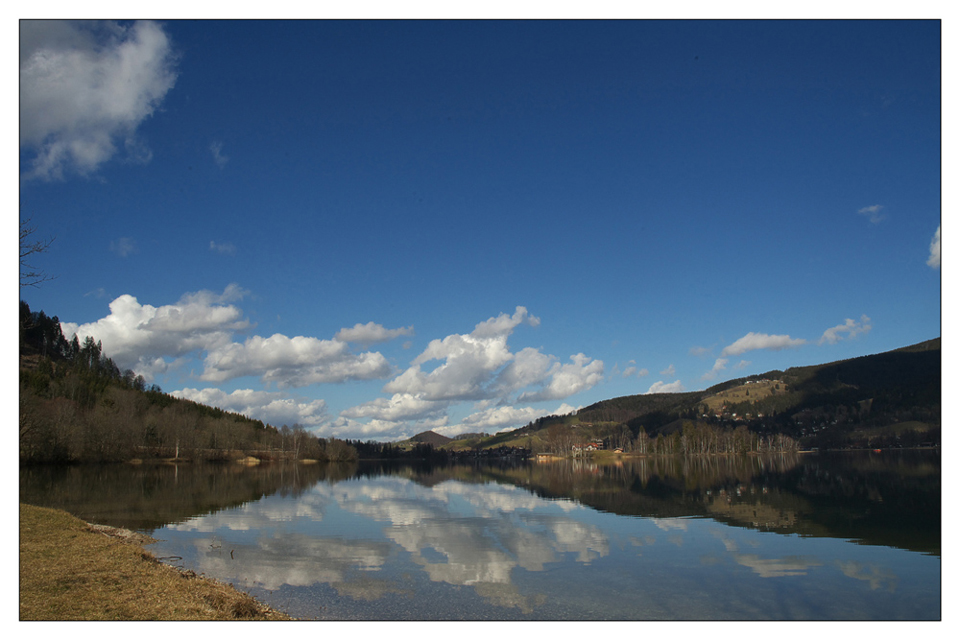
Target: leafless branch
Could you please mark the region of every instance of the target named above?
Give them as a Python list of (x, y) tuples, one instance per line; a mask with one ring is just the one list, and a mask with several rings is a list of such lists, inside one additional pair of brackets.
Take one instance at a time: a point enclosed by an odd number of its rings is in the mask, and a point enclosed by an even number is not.
[(31, 225), (31, 218), (21, 219), (19, 227), (19, 243), (20, 265), (19, 280), (20, 286), (38, 286), (44, 282), (52, 280), (56, 277), (51, 276), (39, 270), (28, 262), (30, 256), (46, 252), (53, 242), (55, 238), (43, 240), (31, 240), (31, 236), (36, 232), (36, 227)]

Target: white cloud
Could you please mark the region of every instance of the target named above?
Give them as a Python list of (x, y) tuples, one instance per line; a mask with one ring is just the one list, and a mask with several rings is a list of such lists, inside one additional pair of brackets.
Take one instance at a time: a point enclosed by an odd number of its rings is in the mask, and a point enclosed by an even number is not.
[[(490, 397), (505, 385), (511, 386), (510, 376), (522, 377), (529, 376), (529, 370), (514, 370), (496, 384), (497, 371), (515, 358), (507, 346), (507, 339), (515, 327), (522, 323), (538, 326), (539, 319), (529, 315), (525, 308), (518, 306), (512, 316), (501, 313), (498, 317), (479, 323), (471, 334), (455, 334), (431, 341), (425, 350), (413, 360), (412, 365), (399, 376), (385, 385), (384, 392), (391, 393), (409, 394), (428, 400), (476, 400)], [(534, 369), (540, 365), (532, 354), (528, 353), (523, 356), (523, 367)], [(425, 372), (422, 367), (433, 360), (443, 361), (433, 371)]]
[[(519, 426), (545, 414), (543, 409), (511, 406), (510, 398), (517, 392), (539, 386), (520, 394), (516, 401), (525, 403), (561, 399), (595, 385), (603, 379), (603, 362), (581, 354), (572, 355), (568, 364), (562, 364), (554, 357), (529, 346), (513, 354), (506, 342), (514, 329), (521, 324), (537, 326), (540, 320), (519, 305), (511, 316), (503, 313), (478, 324), (470, 334), (454, 334), (433, 341), (412, 361), (410, 366), (382, 388), (392, 397), (373, 400), (343, 411), (337, 433), (357, 433), (369, 428), (358, 420), (380, 421), (379, 427), (385, 429), (387, 421), (394, 425), (393, 436), (401, 432), (417, 432), (432, 428), (442, 433), (455, 434), (467, 431), (499, 429)], [(447, 424), (447, 411), (454, 402), (475, 401), (475, 412), (455, 425)], [(359, 325), (353, 329), (366, 331), (366, 327), (377, 329), (377, 325)]]
[(877, 224), (886, 217), (879, 212), (885, 207), (881, 205), (874, 205), (862, 208), (858, 210), (859, 214), (867, 216), (869, 220), (873, 224)]
[(633, 361), (630, 361), (629, 365), (622, 373), (622, 378), (635, 377), (641, 378), (650, 374), (649, 370), (645, 368), (639, 370)]
[(222, 154), (222, 143), (218, 141), (213, 141), (209, 148), (215, 162), (219, 168), (223, 169), (229, 159), (229, 157)]
[(166, 358), (176, 358), (197, 352), (206, 352), (201, 381), (220, 382), (244, 376), (257, 376), (265, 383), (275, 383), (280, 387), (383, 378), (391, 374), (392, 369), (384, 356), (377, 352), (351, 353), (346, 342), (298, 336), (291, 338), (278, 333), (270, 337), (250, 336), (243, 343), (233, 341), (235, 333), (248, 330), (250, 325), (238, 307), (228, 303), (242, 298), (246, 293), (236, 285), (230, 285), (220, 294), (204, 291), (184, 295), (178, 303), (159, 307), (141, 304), (131, 295), (120, 296), (110, 304), (110, 315), (93, 323), (84, 324), (60, 323), (64, 334), (69, 337), (77, 333), (81, 340), (88, 335), (102, 341), (104, 350), (122, 368), (130, 368), (146, 376), (166, 371), (183, 361), (166, 362)]
[(535, 402), (565, 398), (593, 387), (602, 380), (604, 365), (601, 360), (594, 360), (581, 353), (569, 357), (572, 363), (563, 365), (555, 364), (550, 373), (550, 382), (543, 388), (537, 391), (522, 393), (519, 398), (519, 402)]
[(725, 370), (729, 359), (722, 358), (718, 358), (715, 362), (713, 368), (702, 376), (702, 380), (711, 380), (716, 378), (720, 371)]
[(834, 344), (843, 339), (842, 333), (846, 333), (846, 339), (852, 338), (861, 333), (868, 333), (871, 329), (870, 318), (863, 314), (859, 322), (852, 319), (846, 319), (845, 323), (828, 329), (824, 332), (818, 343), (822, 345), (825, 343)]
[(496, 317), (477, 324), (472, 334), (479, 338), (488, 338), (503, 335), (509, 335), (515, 327), (522, 323), (525, 323), (533, 327), (539, 326), (540, 322), (539, 318), (530, 315), (525, 307), (521, 306), (517, 306), (513, 315), (509, 317), (505, 312)]
[(241, 389), (228, 393), (216, 388), (199, 389), (185, 388), (180, 390), (172, 391), (170, 395), (228, 411), (239, 413), (275, 426), (300, 424), (306, 427), (315, 427), (327, 422), (326, 403), (323, 399), (309, 400), (290, 397), (280, 392), (261, 391), (250, 389)]
[(495, 432), (517, 428), (547, 415), (566, 415), (576, 411), (576, 408), (568, 404), (564, 403), (554, 410), (537, 409), (530, 407), (523, 407), (503, 406), (484, 409), (469, 415), (458, 424), (447, 427), (437, 428), (437, 432), (450, 437), (464, 433), (479, 432)]
[(515, 354), (512, 361), (503, 368), (497, 376), (494, 385), (494, 392), (498, 395), (506, 395), (531, 385), (538, 384), (547, 378), (551, 371), (557, 366), (556, 359), (552, 356), (544, 354), (533, 348), (528, 347)]
[(664, 393), (676, 393), (684, 391), (684, 388), (680, 380), (677, 380), (672, 383), (664, 383), (662, 380), (655, 383), (648, 389), (647, 394)]
[(367, 422), (361, 422), (342, 416), (313, 432), (324, 437), (334, 437), (346, 439), (359, 439), (364, 440), (371, 439), (390, 440), (394, 441), (408, 438), (420, 431), (430, 430), (430, 426), (416, 431), (408, 429), (404, 423), (377, 419), (373, 419)]
[(928, 266), (939, 270), (941, 261), (941, 229), (939, 225), (930, 243), (929, 256), (927, 262)]
[[(529, 346), (513, 354), (506, 341), (519, 324), (537, 325), (539, 321), (520, 306), (513, 315), (501, 314), (478, 324), (471, 334), (455, 334), (431, 342), (413, 361), (409, 368), (382, 387), (389, 395), (342, 410), (336, 418), (327, 417), (325, 401), (299, 398), (276, 390), (243, 389), (229, 393), (216, 388), (182, 388), (175, 395), (240, 413), (274, 424), (300, 423), (311, 427), (315, 433), (340, 437), (397, 439), (430, 429), (455, 433), (471, 430), (497, 430), (516, 427), (549, 413), (544, 408), (516, 407), (510, 402), (535, 402), (559, 400), (598, 384), (603, 379), (604, 363), (579, 353), (563, 364), (556, 358)], [(152, 307), (127, 294), (112, 301), (109, 316), (85, 325), (62, 323), (66, 335), (94, 336), (121, 368), (131, 368), (148, 378), (183, 367), (195, 356), (204, 366), (196, 378), (214, 384), (250, 375), (265, 384), (282, 388), (382, 378), (394, 372), (385, 357), (377, 352), (355, 353), (349, 343), (379, 341), (413, 333), (413, 328), (388, 329), (374, 322), (341, 329), (333, 339), (275, 334), (268, 337), (249, 334), (252, 326), (234, 302), (248, 293), (232, 284), (221, 293), (207, 291), (185, 294), (176, 304)], [(476, 400), (474, 412), (454, 426), (448, 414), (454, 401)], [(554, 413), (566, 413), (575, 409), (563, 403)]]
[(386, 342), (400, 336), (410, 336), (414, 335), (414, 330), (413, 326), (395, 329), (387, 329), (381, 325), (373, 322), (369, 322), (365, 324), (356, 323), (353, 328), (343, 328), (335, 334), (335, 339), (345, 342), (352, 342), (367, 345), (377, 343)]
[(234, 255), (236, 252), (236, 247), (232, 244), (228, 242), (222, 243), (218, 243), (214, 241), (210, 241), (210, 245), (209, 246), (210, 250), (223, 255)]
[(150, 372), (164, 371), (163, 358), (182, 356), (197, 350), (215, 349), (228, 342), (234, 332), (247, 329), (249, 325), (239, 308), (226, 303), (243, 296), (244, 292), (232, 284), (220, 295), (205, 291), (184, 295), (178, 303), (157, 307), (141, 305), (133, 295), (122, 295), (109, 304), (110, 314), (95, 322), (81, 325), (67, 322), (60, 323), (63, 332), (68, 339), (76, 333), (81, 341), (88, 335), (102, 342), (105, 353), (111, 357), (121, 369), (131, 368), (146, 376)]
[(136, 251), (136, 246), (134, 241), (132, 238), (122, 237), (117, 240), (110, 243), (110, 250), (121, 257), (126, 257)]
[(722, 350), (721, 356), (739, 355), (749, 351), (761, 349), (772, 350), (779, 350), (797, 347), (806, 343), (804, 339), (793, 339), (786, 335), (772, 335), (750, 332)]
[(392, 370), (385, 357), (378, 352), (352, 353), (345, 342), (301, 336), (290, 337), (280, 334), (275, 334), (269, 337), (251, 336), (242, 343), (228, 342), (209, 350), (204, 361), (205, 369), (200, 379), (211, 382), (221, 382), (242, 376), (259, 376), (264, 383), (275, 383), (282, 387), (300, 387), (312, 384), (343, 382), (349, 380), (366, 380), (386, 377)]
[(504, 428), (513, 428), (530, 422), (550, 413), (530, 407), (522, 407), (505, 406), (486, 409), (469, 415), (458, 425), (444, 428), (443, 434), (449, 436), (472, 432), (495, 432)]
[(690, 348), (689, 352), (691, 356), (701, 357), (707, 355), (713, 349), (706, 347), (699, 347), (695, 346)]
[(745, 368), (751, 364), (751, 361), (742, 360), (732, 368), (735, 370), (741, 370)]
[(171, 43), (161, 27), (152, 22), (137, 22), (128, 27), (109, 22), (20, 21), (20, 146), (36, 152), (29, 177), (60, 180), (67, 169), (88, 175), (118, 152), (118, 145), (124, 147), (132, 160), (149, 160), (150, 152), (136, 136), (138, 126), (154, 112), (176, 80)]
[(423, 419), (430, 417), (434, 417), (448, 407), (449, 403), (431, 401), (409, 394), (395, 394), (390, 398), (378, 398), (374, 400), (342, 411), (341, 416), (353, 419), (359, 419), (372, 418), (392, 422)]
[(673, 376), (676, 372), (675, 367), (672, 363), (664, 370), (660, 371), (660, 375), (665, 376)]

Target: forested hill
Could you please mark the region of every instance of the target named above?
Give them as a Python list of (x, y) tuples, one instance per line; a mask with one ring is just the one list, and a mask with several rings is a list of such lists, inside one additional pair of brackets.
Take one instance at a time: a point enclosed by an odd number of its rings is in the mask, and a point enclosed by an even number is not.
[[(493, 435), (467, 434), (452, 440), (428, 431), (406, 443), (420, 454), (441, 449), (481, 449), (521, 447), (529, 452), (550, 451), (565, 453), (601, 442), (603, 447), (659, 453), (685, 453), (697, 447), (706, 453), (789, 447), (904, 447), (940, 444), (941, 364), (940, 338), (888, 352), (820, 365), (792, 368), (731, 380), (702, 391), (625, 396), (596, 403), (567, 416), (546, 416), (518, 429)], [(27, 462), (101, 461), (151, 457), (199, 459), (350, 459), (383, 456), (383, 451), (365, 451), (362, 444), (316, 438), (298, 425), (275, 427), (242, 415), (172, 397), (129, 370), (121, 371), (94, 340), (63, 337), (58, 318), (31, 311), (25, 301), (20, 304), (20, 461)]]
[(81, 343), (75, 335), (69, 341), (63, 334), (57, 317), (33, 311), (21, 300), (19, 332), (20, 370), (19, 419), (19, 453), (21, 462), (115, 461), (148, 458), (222, 460), (247, 458), (333, 460), (356, 459), (356, 450), (343, 441), (317, 438), (298, 425), (275, 427), (242, 415), (170, 396), (155, 385), (147, 385), (142, 377), (129, 370), (121, 371), (111, 358), (104, 356), (102, 345), (88, 337)]
[(758, 434), (780, 433), (799, 440), (802, 445), (829, 447), (860, 446), (908, 446), (940, 442), (941, 362), (940, 339), (936, 339), (888, 352), (819, 365), (777, 370), (725, 382), (702, 391), (667, 394), (649, 394), (621, 397), (599, 402), (582, 409), (572, 416), (543, 418), (517, 430), (516, 435), (536, 433), (555, 424), (590, 425), (599, 437), (625, 427), (635, 439), (641, 430), (651, 437), (676, 433), (689, 423), (735, 426), (743, 425)]

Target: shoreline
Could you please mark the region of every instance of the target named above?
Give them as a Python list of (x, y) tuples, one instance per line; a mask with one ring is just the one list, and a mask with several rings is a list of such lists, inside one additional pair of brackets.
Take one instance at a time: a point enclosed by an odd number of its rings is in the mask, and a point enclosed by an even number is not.
[(233, 586), (208, 577), (162, 563), (144, 547), (157, 540), (143, 534), (119, 528), (87, 523), (64, 511), (19, 503), (20, 588), (19, 601), (20, 620), (60, 621), (65, 620), (293, 620), (287, 614), (273, 609)]

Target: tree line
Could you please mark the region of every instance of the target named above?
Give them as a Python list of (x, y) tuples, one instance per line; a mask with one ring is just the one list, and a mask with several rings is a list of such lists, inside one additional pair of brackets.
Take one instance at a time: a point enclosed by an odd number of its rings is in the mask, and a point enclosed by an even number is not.
[(545, 429), (539, 442), (532, 442), (533, 453), (547, 453), (557, 455), (567, 455), (585, 445), (594, 442), (601, 442), (604, 449), (620, 449), (624, 452), (654, 455), (698, 455), (785, 452), (798, 450), (799, 444), (796, 440), (782, 433), (763, 434), (752, 431), (742, 424), (734, 428), (690, 420), (682, 420), (680, 428), (668, 433), (661, 432), (650, 436), (641, 425), (635, 434), (626, 424), (601, 430), (602, 435), (596, 435), (596, 430), (571, 424), (555, 423)]
[(343, 440), (318, 438), (299, 425), (276, 427), (245, 416), (170, 396), (155, 385), (147, 385), (143, 377), (128, 369), (122, 371), (104, 352), (102, 344), (88, 336), (81, 343), (75, 334), (69, 341), (63, 334), (57, 317), (31, 311), (27, 303), (20, 301), (20, 355), (19, 450), (21, 462), (53, 462), (118, 461), (150, 457), (201, 460), (225, 460), (248, 456), (264, 460), (274, 459), (347, 461), (357, 459), (357, 451)]

